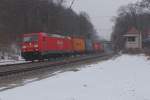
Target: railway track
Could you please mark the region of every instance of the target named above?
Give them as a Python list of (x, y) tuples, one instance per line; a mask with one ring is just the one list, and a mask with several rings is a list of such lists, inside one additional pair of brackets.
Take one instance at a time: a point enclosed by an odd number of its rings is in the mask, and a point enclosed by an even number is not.
[(0, 65), (0, 77), (1, 77), (14, 74), (27, 72), (35, 70), (47, 68), (54, 67), (58, 66), (71, 64), (76, 63), (82, 61), (84, 61), (92, 59), (96, 59), (102, 57), (106, 57), (111, 56), (113, 55), (102, 54), (100, 55), (86, 55), (70, 58), (65, 58), (62, 60), (58, 59), (60, 60), (52, 62), (51, 61), (39, 62), (31, 62), (18, 64), (8, 65)]

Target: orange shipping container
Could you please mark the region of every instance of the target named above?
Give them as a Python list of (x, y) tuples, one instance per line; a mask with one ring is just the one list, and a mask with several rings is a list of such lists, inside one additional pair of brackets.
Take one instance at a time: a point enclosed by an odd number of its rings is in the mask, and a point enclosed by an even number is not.
[(76, 52), (81, 53), (85, 52), (85, 39), (84, 38), (74, 37), (72, 38), (73, 46), (73, 50)]

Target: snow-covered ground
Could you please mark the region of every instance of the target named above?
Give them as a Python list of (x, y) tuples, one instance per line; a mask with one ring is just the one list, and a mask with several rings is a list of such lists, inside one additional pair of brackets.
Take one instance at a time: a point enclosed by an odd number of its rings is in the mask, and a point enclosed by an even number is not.
[(25, 63), (27, 62), (23, 59), (22, 58), (21, 56), (18, 56), (17, 59), (8, 59), (8, 57), (3, 57), (6, 59), (0, 59), (0, 65), (4, 65), (13, 64)]
[(61, 73), (55, 76), (28, 84), (27, 85), (8, 90), (1, 92), (0, 93), (0, 100), (150, 100), (150, 77), (149, 79), (150, 73), (150, 61), (143, 55), (129, 56), (131, 55), (123, 55), (115, 59), (111, 59), (107, 61), (96, 63), (97, 64), (88, 65), (87, 68), (83, 68), (76, 72), (69, 72)]

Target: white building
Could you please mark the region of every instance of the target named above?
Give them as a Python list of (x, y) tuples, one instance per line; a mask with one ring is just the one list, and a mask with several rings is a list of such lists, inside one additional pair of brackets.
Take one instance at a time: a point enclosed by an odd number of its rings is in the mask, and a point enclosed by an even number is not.
[(142, 49), (142, 36), (140, 32), (136, 29), (134, 27), (132, 28), (128, 31), (126, 35), (124, 35), (126, 39), (125, 48), (128, 49)]

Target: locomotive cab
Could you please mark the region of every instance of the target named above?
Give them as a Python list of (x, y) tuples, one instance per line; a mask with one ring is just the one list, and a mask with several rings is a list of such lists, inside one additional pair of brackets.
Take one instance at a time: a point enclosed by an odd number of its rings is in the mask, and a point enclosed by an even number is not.
[(24, 52), (27, 52), (38, 51), (38, 35), (30, 35), (28, 36), (24, 36), (23, 39), (23, 43), (22, 48)]
[(38, 58), (40, 53), (39, 52), (39, 34), (37, 33), (32, 33), (30, 34), (24, 34), (23, 36), (23, 40), (22, 38), (23, 42), (22, 40), (21, 51), (22, 57), (23, 57), (27, 60), (33, 60), (37, 58), (37, 56)]

